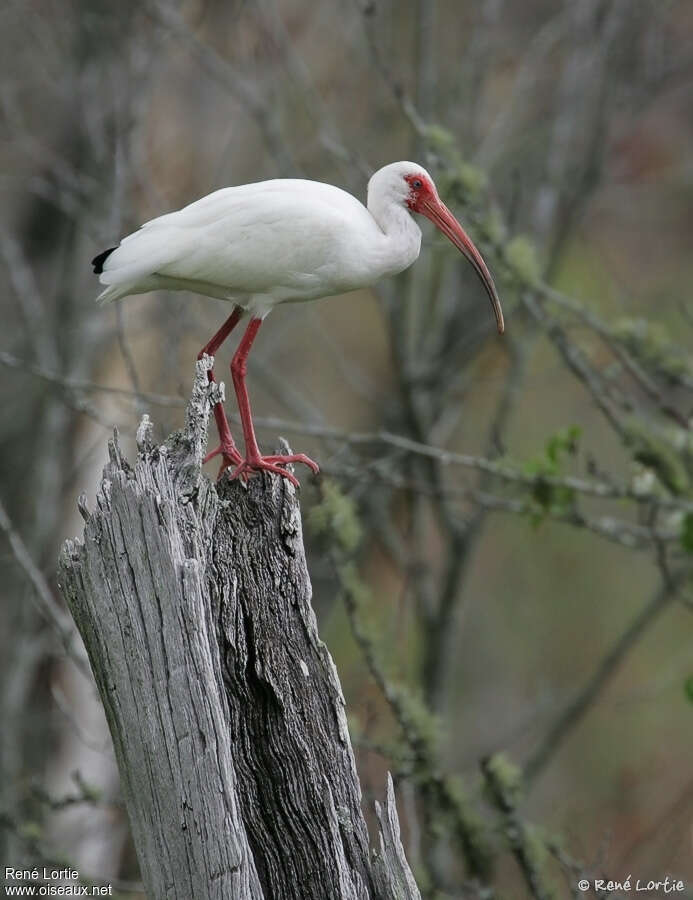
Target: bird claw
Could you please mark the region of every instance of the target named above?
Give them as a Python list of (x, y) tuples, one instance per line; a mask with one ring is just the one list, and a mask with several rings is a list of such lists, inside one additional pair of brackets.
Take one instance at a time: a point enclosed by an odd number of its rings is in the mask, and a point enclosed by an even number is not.
[(299, 454), (285, 454), (271, 455), (262, 457), (263, 460), (272, 464), (284, 465), (290, 463), (300, 463), (305, 465), (311, 469), (315, 475), (319, 473), (319, 466), (305, 454), (301, 453)]
[(203, 463), (206, 463), (217, 456), (222, 455), (222, 462), (217, 477), (218, 481), (225, 471), (232, 466), (238, 467), (243, 463), (243, 459), (240, 454), (235, 445), (222, 441), (219, 446), (207, 454), (203, 459)]
[(288, 454), (281, 455), (260, 456), (246, 459), (241, 461), (230, 475), (231, 480), (238, 478), (245, 481), (250, 477), (260, 471), (267, 471), (281, 476), (287, 479), (296, 487), (300, 487), (299, 481), (293, 474), (281, 467), (291, 463), (301, 463), (306, 465), (316, 474), (320, 471), (317, 464), (304, 454)]

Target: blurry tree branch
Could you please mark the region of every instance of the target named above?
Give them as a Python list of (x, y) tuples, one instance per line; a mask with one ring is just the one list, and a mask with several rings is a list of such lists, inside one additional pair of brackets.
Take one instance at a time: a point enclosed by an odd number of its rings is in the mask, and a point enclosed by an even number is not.
[[(476, 505), (490, 511), (506, 512), (526, 518), (531, 522), (536, 518), (541, 522), (547, 520), (565, 524), (590, 531), (603, 538), (630, 549), (655, 549), (662, 544), (677, 546), (681, 538), (679, 530), (656, 530), (650, 526), (637, 524), (609, 516), (588, 516), (574, 508), (553, 508), (537, 504), (531, 500), (510, 498), (480, 491), (473, 488), (445, 488), (447, 502), (454, 498), (471, 500)], [(438, 491), (423, 479), (415, 480), (387, 472), (377, 465), (372, 465), (367, 469), (329, 463), (323, 466), (323, 471), (356, 482), (360, 480), (378, 480), (397, 488), (434, 498), (438, 496)]]
[(50, 586), (32, 558), (27, 546), (15, 529), (1, 501), (0, 502), (0, 531), (3, 532), (8, 542), (14, 558), (32, 587), (29, 595), (35, 598), (35, 603), (41, 615), (53, 628), (68, 657), (72, 660), (82, 673), (90, 678), (84, 657), (79, 654), (73, 645), (75, 634), (68, 615), (57, 603)]
[[(433, 460), (446, 467), (458, 466), (479, 471), (507, 483), (530, 489), (530, 493), (543, 486), (567, 489), (575, 493), (602, 499), (630, 500), (639, 505), (656, 504), (660, 509), (693, 512), (693, 501), (684, 497), (673, 497), (612, 480), (607, 481), (567, 475), (528, 472), (508, 460), (462, 453), (424, 443), (383, 429), (372, 432), (354, 432), (328, 425), (271, 416), (256, 416), (256, 422), (260, 428), (344, 442), (352, 446), (382, 445)], [(183, 406), (183, 400), (175, 396), (103, 385), (60, 375), (28, 363), (9, 353), (0, 351), (0, 364), (26, 371), (46, 381), (76, 393), (105, 393), (131, 400), (139, 399), (156, 406), (179, 408)], [(445, 487), (445, 493), (466, 494), (468, 490)], [(240, 422), (237, 414), (230, 411), (229, 416), (233, 421)]]
[(516, 773), (502, 757), (497, 756), (482, 761), (482, 769), (491, 800), (502, 816), (503, 826), (513, 853), (524, 876), (531, 895), (535, 900), (550, 900), (554, 895), (554, 890), (548, 879), (541, 862), (541, 858), (529, 828), (518, 815), (516, 803), (519, 786)]
[(148, 392), (137, 391), (127, 388), (113, 387), (62, 375), (31, 363), (5, 351), (0, 351), (0, 365), (27, 372), (47, 382), (55, 385), (73, 394), (96, 393), (110, 394), (133, 401), (138, 399), (157, 406), (180, 408), (184, 406), (184, 400), (179, 397)]
[(369, 177), (372, 170), (355, 147), (350, 147), (342, 138), (329, 106), (325, 102), (315, 84), (304, 56), (297, 50), (280, 13), (279, 5), (271, 0), (257, 0), (256, 5), (264, 23), (280, 50), (288, 74), (296, 86), (301, 102), (315, 129), (318, 141), (329, 153), (347, 177), (352, 178), (356, 169), (362, 177)]
[(201, 68), (224, 88), (249, 114), (255, 120), (268, 149), (280, 171), (287, 177), (298, 174), (299, 170), (278, 123), (275, 113), (262, 95), (258, 84), (224, 58), (211, 46), (199, 38), (172, 3), (161, 0), (149, 0), (146, 9), (160, 24), (186, 47)]
[(663, 584), (620, 634), (598, 664), (587, 682), (559, 713), (538, 746), (534, 750), (524, 766), (524, 777), (531, 782), (541, 774), (565, 739), (582, 721), (623, 661), (657, 620), (671, 605), (676, 598), (679, 590), (690, 578), (693, 570), (684, 568), (671, 577), (671, 581)]
[(373, 679), (381, 691), (401, 731), (405, 746), (404, 755), (407, 761), (401, 768), (402, 773), (412, 778), (430, 799), (432, 808), (436, 809), (442, 818), (450, 823), (450, 828), (464, 856), (471, 874), (478, 877), (488, 876), (491, 858), (488, 836), (480, 818), (474, 810), (461, 782), (441, 771), (436, 748), (436, 728), (434, 720), (424, 704), (405, 687), (387, 674), (381, 661), (372, 631), (365, 619), (365, 602), (369, 596), (368, 589), (360, 580), (351, 558), (356, 546), (356, 524), (349, 521), (354, 514), (348, 499), (328, 492), (328, 501), (323, 512), (312, 516), (314, 527), (319, 516), (318, 533), (330, 548), (329, 552), (354, 636)]
[(25, 259), (17, 240), (11, 235), (0, 229), (0, 250), (25, 322), (28, 340), (32, 347), (35, 359), (51, 367), (57, 364), (57, 356), (54, 337), (50, 334), (50, 324), (47, 318), (47, 311), (43, 302), (33, 272)]

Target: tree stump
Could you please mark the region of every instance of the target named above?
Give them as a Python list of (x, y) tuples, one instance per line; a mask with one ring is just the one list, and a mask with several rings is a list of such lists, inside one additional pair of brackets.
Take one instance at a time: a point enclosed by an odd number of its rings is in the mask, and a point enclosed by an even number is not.
[(224, 480), (215, 487), (201, 472), (210, 407), (217, 386), (207, 381), (212, 359), (199, 360), (184, 429), (155, 447), (146, 415), (137, 433), (138, 459), (132, 468), (113, 439), (93, 514), (79, 503), (86, 522), (83, 541), (67, 541), (60, 556), (60, 586), (85, 644), (110, 727), (145, 888), (149, 898), (185, 900), (407, 900), (420, 896), (401, 847), (393, 787), (389, 778), (384, 809), (377, 807), (380, 829), (378, 850), (370, 851), (342, 692), (332, 659), (318, 635), (303, 544), (299, 503), (293, 486), (281, 477), (263, 474), (245, 484)]

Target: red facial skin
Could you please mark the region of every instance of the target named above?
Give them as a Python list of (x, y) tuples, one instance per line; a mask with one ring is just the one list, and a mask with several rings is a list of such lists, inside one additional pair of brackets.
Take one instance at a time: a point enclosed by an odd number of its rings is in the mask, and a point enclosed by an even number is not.
[(410, 192), (406, 202), (409, 209), (413, 212), (421, 214), (425, 214), (422, 207), (426, 201), (440, 202), (436, 187), (428, 176), (422, 173), (403, 176), (410, 188)]
[(499, 298), (493, 279), (482, 257), (460, 224), (441, 200), (432, 181), (424, 173), (415, 173), (404, 177), (410, 188), (406, 203), (411, 211), (425, 216), (459, 249), (472, 265), (485, 288), (491, 302), (496, 320), (498, 332), (504, 333), (504, 320)]

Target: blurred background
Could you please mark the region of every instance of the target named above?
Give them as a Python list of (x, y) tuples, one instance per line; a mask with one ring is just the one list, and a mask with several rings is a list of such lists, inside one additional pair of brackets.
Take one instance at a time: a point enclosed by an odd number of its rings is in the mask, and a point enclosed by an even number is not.
[[(242, 0), (124, 0), (6, 0), (0, 11), (0, 186), (0, 403), (0, 861), (3, 865), (75, 865), (85, 882), (114, 883), (119, 897), (142, 896), (105, 720), (54, 577), (62, 540), (81, 533), (77, 496), (93, 499), (114, 425), (131, 455), (138, 418), (148, 411), (161, 438), (181, 424), (195, 356), (230, 311), (222, 302), (181, 293), (145, 295), (99, 309), (89, 260), (142, 222), (220, 187), (285, 175), (331, 181), (364, 199), (368, 175), (391, 160), (416, 159), (432, 172), (442, 196), (472, 235), (497, 279), (506, 315), (507, 334), (497, 336), (488, 302), (469, 265), (425, 225), (422, 257), (411, 270), (371, 291), (277, 309), (266, 322), (250, 358), (249, 387), (265, 450), (281, 436), (322, 463), (319, 482), (302, 473), (302, 506), (318, 620), (343, 682), (366, 807), (383, 794), (386, 770), (394, 773), (406, 850), (425, 898), (574, 896), (578, 878), (682, 879), (693, 897), (693, 661), (690, 574), (693, 567), (693, 303), (691, 299), (693, 204), (693, 6), (685, 0), (398, 0)], [(214, 367), (226, 382), (235, 334)]]

